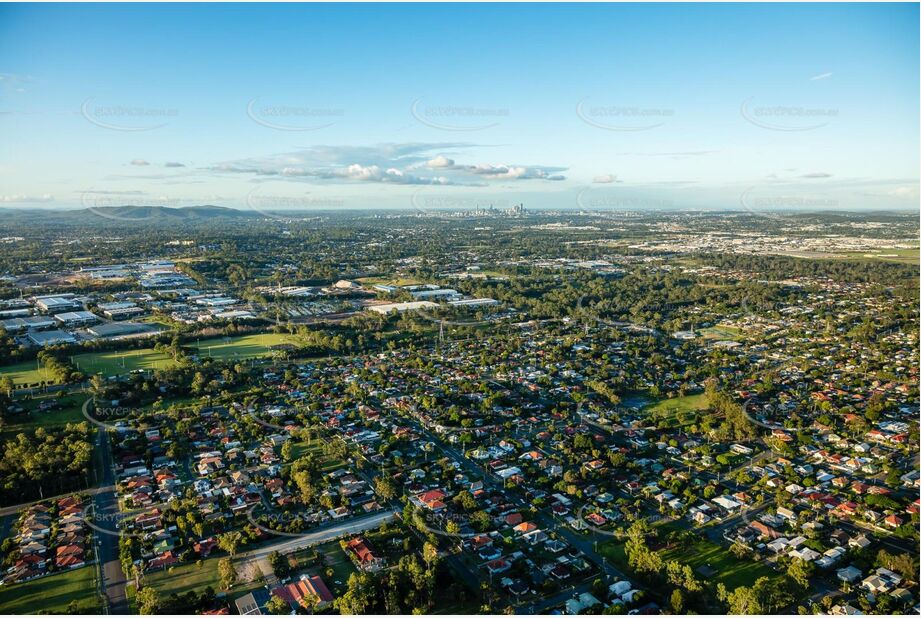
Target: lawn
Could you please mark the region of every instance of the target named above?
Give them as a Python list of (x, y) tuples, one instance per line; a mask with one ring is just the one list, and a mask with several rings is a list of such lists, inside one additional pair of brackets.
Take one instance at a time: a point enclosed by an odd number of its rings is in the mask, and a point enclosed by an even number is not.
[(685, 414), (706, 410), (708, 406), (707, 397), (703, 392), (699, 394), (689, 395), (668, 399), (664, 399), (646, 406), (642, 411), (650, 415), (651, 418), (673, 418)]
[(417, 285), (423, 283), (419, 280), (410, 278), (396, 278), (396, 279), (385, 277), (364, 277), (356, 280), (360, 283), (367, 286), (380, 285), (405, 286), (408, 285)]
[[(728, 550), (716, 544), (700, 538), (692, 544), (685, 544), (679, 548), (662, 551), (663, 560), (677, 560), (696, 569), (702, 566), (708, 566), (717, 573), (712, 579), (723, 584), (730, 590), (742, 585), (751, 586), (758, 578), (766, 576), (771, 577), (775, 575), (773, 570), (761, 563), (748, 560), (738, 560)], [(620, 569), (630, 573), (623, 542), (613, 541), (599, 545), (599, 552)], [(706, 579), (698, 574), (701, 579)]]
[[(346, 590), (346, 584), (351, 574), (356, 572), (354, 565), (341, 549), (338, 541), (333, 541), (317, 546), (316, 549), (318, 553), (325, 554), (326, 566), (318, 572), (327, 584), (331, 591), (338, 595), (342, 593)], [(326, 575), (326, 571), (330, 567), (333, 571), (332, 577)], [(310, 572), (312, 572), (317, 569), (311, 569)], [(342, 582), (338, 584), (335, 582)]]
[(751, 586), (760, 577), (776, 575), (773, 570), (761, 563), (746, 559), (738, 560), (728, 550), (714, 543), (701, 539), (691, 545), (666, 551), (663, 557), (667, 559), (676, 559), (691, 566), (694, 570), (702, 566), (708, 566), (716, 571), (715, 580), (723, 584), (730, 590), (742, 585)]
[(37, 367), (37, 361), (33, 360), (12, 365), (0, 367), (0, 375), (9, 375), (12, 379), (15, 385), (20, 386), (35, 384), (42, 382), (54, 383), (48, 371), (43, 367)]
[(849, 258), (857, 258), (870, 259), (911, 264), (918, 264), (921, 251), (919, 248), (905, 249), (896, 249), (881, 249), (868, 252), (853, 252), (845, 254)]
[[(174, 366), (175, 362), (170, 356), (157, 352), (151, 348), (143, 349), (90, 353), (74, 355), (73, 360), (78, 369), (87, 374), (101, 373), (106, 376), (118, 375), (137, 370), (155, 370), (164, 369)], [(221, 337), (185, 342), (184, 345), (190, 347), (201, 356), (208, 356), (219, 360), (256, 358), (267, 356), (272, 353), (271, 346), (289, 343), (297, 343), (297, 338), (291, 335), (274, 333), (258, 333), (233, 337)]]
[[(40, 398), (19, 402), (26, 409), (24, 413), (6, 416), (7, 423), (3, 428), (3, 434), (12, 435), (22, 432), (31, 432), (40, 426), (46, 428), (62, 427), (68, 423), (77, 423), (85, 420), (82, 413), (82, 406), (86, 398), (82, 395), (70, 395), (62, 398), (52, 397)], [(57, 401), (62, 407), (58, 409), (41, 412), (37, 410), (39, 404), (44, 401)]]
[(699, 334), (709, 340), (724, 340), (735, 341), (742, 338), (742, 330), (736, 327), (721, 325), (708, 328), (700, 329)]
[[(217, 596), (226, 595), (227, 602), (263, 586), (263, 582), (257, 581), (246, 583), (238, 583), (226, 592), (221, 587), (217, 564), (221, 557), (213, 557), (204, 560), (200, 568), (194, 561), (178, 565), (167, 570), (160, 570), (147, 573), (144, 577), (144, 584), (155, 587), (162, 598), (166, 599), (174, 594), (183, 595), (192, 591), (200, 593), (210, 586)], [(130, 602), (135, 612), (133, 584), (129, 584), (127, 591)], [(239, 573), (240, 564), (235, 563)]]
[(166, 570), (151, 571), (145, 575), (144, 580), (146, 584), (156, 587), (163, 597), (167, 597), (175, 593), (181, 595), (193, 590), (202, 591), (210, 585), (215, 592), (221, 592), (221, 588), (217, 565), (219, 558), (215, 557), (204, 560), (202, 566), (198, 567), (194, 561), (176, 566)]
[(346, 465), (345, 461), (327, 456), (324, 452), (325, 442), (323, 438), (314, 438), (308, 446), (307, 440), (292, 443), (292, 461), (309, 454), (313, 454), (319, 464), (319, 470), (323, 473), (327, 473)]
[(0, 613), (10, 614), (66, 613), (71, 600), (77, 602), (77, 614), (101, 614), (101, 604), (96, 592), (95, 576), (96, 570), (95, 564), (86, 567), (17, 584), (0, 586)]
[(142, 349), (89, 353), (81, 354), (73, 356), (73, 361), (78, 370), (88, 375), (99, 373), (108, 376), (122, 374), (137, 370), (155, 370), (164, 369), (174, 366), (175, 362), (170, 356), (155, 351), (151, 348)]
[(235, 337), (221, 337), (186, 343), (190, 347), (199, 349), (199, 356), (205, 356), (220, 360), (239, 358), (243, 359), (269, 356), (272, 352), (271, 347), (284, 344), (298, 344), (298, 338), (292, 335), (275, 333), (259, 333)]

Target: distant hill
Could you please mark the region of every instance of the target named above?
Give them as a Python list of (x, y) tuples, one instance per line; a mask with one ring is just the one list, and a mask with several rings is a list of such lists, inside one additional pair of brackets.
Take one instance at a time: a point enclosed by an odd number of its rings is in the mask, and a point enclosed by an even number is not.
[(114, 219), (131, 220), (159, 220), (178, 219), (183, 220), (221, 218), (246, 218), (253, 217), (255, 213), (214, 205), (206, 205), (183, 207), (147, 206), (124, 205), (126, 206), (96, 207), (72, 211), (67, 214), (78, 215), (95, 215)]
[(265, 216), (258, 213), (215, 205), (205, 205), (182, 207), (123, 205), (74, 209), (20, 209), (16, 208), (0, 209), (0, 213), (9, 221), (33, 221), (38, 218), (45, 222), (51, 222), (76, 225), (96, 222), (103, 223), (107, 220), (112, 222), (137, 223), (160, 223), (203, 222), (216, 219), (231, 219), (242, 220)]

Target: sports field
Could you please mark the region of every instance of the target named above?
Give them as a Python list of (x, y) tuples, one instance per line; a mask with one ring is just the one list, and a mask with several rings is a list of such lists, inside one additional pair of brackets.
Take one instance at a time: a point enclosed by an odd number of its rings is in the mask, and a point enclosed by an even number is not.
[(151, 370), (168, 368), (175, 364), (171, 357), (155, 351), (151, 348), (144, 349), (101, 352), (81, 354), (73, 356), (73, 361), (76, 368), (85, 374), (89, 375), (101, 373), (105, 376), (116, 375), (130, 372), (138, 369)]
[(235, 337), (223, 337), (185, 343), (186, 346), (198, 349), (199, 356), (212, 358), (220, 360), (255, 358), (267, 356), (272, 353), (271, 346), (287, 344), (297, 344), (298, 340), (296, 336), (292, 335), (273, 333), (260, 333)]
[(48, 382), (52, 381), (48, 371), (42, 367), (37, 368), (37, 362), (33, 360), (12, 365), (0, 367), (0, 375), (9, 375), (17, 386), (24, 385), (36, 384), (43, 381)]
[[(175, 361), (168, 355), (157, 352), (152, 348), (76, 354), (72, 358), (77, 369), (88, 375), (100, 373), (105, 376), (121, 375), (136, 370), (156, 370), (168, 368), (175, 365)], [(264, 357), (272, 353), (272, 346), (297, 343), (297, 336), (274, 333), (258, 333), (233, 337), (224, 337), (187, 341), (183, 345), (195, 351), (202, 357), (209, 357), (221, 360), (244, 359)], [(35, 360), (0, 368), (0, 374), (11, 375), (16, 385), (34, 384), (48, 379), (45, 368), (36, 368)]]
[(742, 331), (740, 328), (726, 325), (718, 325), (713, 327), (701, 329), (698, 333), (706, 339), (717, 340), (727, 340), (736, 341), (742, 338)]

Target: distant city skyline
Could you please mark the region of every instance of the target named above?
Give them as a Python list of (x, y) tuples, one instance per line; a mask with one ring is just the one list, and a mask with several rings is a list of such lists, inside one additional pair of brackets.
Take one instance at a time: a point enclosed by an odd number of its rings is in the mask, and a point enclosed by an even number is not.
[(401, 208), (427, 210), (525, 207), (539, 209), (689, 210), (710, 209), (790, 210), (917, 209), (919, 197), (919, 8), (917, 4), (738, 4), (250, 5), (27, 5), (7, 4), (0, 6), (0, 207), (74, 208), (125, 205), (191, 206), (205, 204), (260, 210)]

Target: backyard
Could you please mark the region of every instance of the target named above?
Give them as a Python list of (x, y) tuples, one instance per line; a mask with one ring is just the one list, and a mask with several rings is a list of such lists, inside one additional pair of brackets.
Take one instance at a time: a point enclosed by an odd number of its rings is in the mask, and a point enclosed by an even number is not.
[[(0, 613), (7, 614), (67, 613), (88, 614), (101, 614), (101, 603), (96, 593), (97, 589), (95, 580), (96, 568), (93, 564), (85, 567), (16, 584), (0, 586)], [(77, 605), (75, 610), (68, 607), (72, 601)]]

